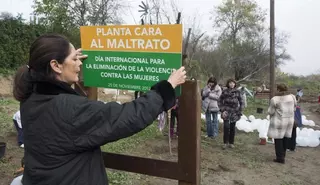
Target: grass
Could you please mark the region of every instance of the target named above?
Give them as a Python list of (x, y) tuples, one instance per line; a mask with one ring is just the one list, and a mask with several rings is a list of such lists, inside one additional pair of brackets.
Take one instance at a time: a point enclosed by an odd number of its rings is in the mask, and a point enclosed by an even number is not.
[[(108, 152), (126, 154), (130, 155), (131, 152), (139, 145), (144, 141), (162, 136), (161, 133), (157, 127), (157, 126), (156, 122), (144, 130), (133, 136), (110, 143), (102, 147), (102, 150)], [(132, 173), (114, 170), (109, 169), (111, 170), (107, 170), (110, 185), (122, 185), (124, 184), (129, 185), (133, 185), (134, 181), (141, 179), (141, 175), (139, 174)]]
[(16, 70), (11, 69), (7, 69), (3, 68), (0, 67), (0, 76), (6, 77), (14, 75), (14, 74)]
[(104, 151), (117, 153), (121, 153), (126, 152), (124, 153), (129, 153), (138, 145), (143, 141), (154, 138), (161, 135), (158, 128), (157, 129), (157, 124), (156, 122), (154, 123), (144, 130), (130, 137), (116, 141), (117, 142), (110, 143), (102, 147), (103, 152)]
[(14, 127), (12, 120), (13, 114), (18, 110), (19, 104), (18, 102), (12, 99), (5, 99), (0, 98), (0, 136), (5, 137), (8, 133), (15, 132)]
[[(256, 99), (251, 98), (247, 98), (247, 106), (244, 111), (244, 115), (248, 116), (250, 115), (254, 115), (255, 117), (256, 118), (265, 119), (267, 115), (268, 104), (268, 100)], [(262, 114), (257, 113), (257, 108), (262, 108), (264, 111), (264, 113)]]

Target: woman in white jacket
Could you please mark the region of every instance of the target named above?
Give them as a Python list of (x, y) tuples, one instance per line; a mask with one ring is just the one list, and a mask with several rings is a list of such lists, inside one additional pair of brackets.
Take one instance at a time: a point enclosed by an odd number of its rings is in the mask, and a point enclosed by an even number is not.
[(275, 143), (275, 147), (276, 159), (274, 159), (274, 162), (285, 164), (285, 159), (288, 139), (291, 138), (294, 121), (294, 113), (297, 103), (296, 99), (294, 95), (287, 92), (289, 90), (285, 84), (281, 84), (277, 86), (278, 93), (277, 96), (273, 97), (270, 102), (270, 107), (269, 105), (268, 113), (270, 116), (270, 124), (268, 132), (268, 138), (274, 138)]
[(207, 137), (213, 138), (218, 136), (219, 130), (218, 114), (219, 110), (218, 102), (222, 91), (220, 87), (217, 83), (217, 82), (216, 78), (212, 77), (210, 77), (207, 83), (207, 86), (205, 86), (202, 92), (202, 108), (205, 113), (206, 118), (207, 132)]

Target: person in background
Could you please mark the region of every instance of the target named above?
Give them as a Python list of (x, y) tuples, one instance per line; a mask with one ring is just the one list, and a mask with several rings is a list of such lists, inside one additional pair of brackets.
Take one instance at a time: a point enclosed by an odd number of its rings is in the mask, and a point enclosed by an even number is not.
[[(179, 126), (179, 100), (177, 97), (175, 106), (171, 109), (170, 124), (170, 136), (173, 137), (175, 133), (176, 136), (178, 136)], [(176, 132), (174, 132), (175, 125), (175, 121), (177, 121), (177, 123)]]
[(239, 90), (236, 87), (236, 81), (232, 79), (229, 79), (226, 84), (227, 88), (222, 92), (219, 103), (220, 104), (220, 108), (221, 116), (224, 121), (224, 131), (223, 140), (224, 144), (222, 148), (225, 149), (229, 146), (230, 148), (234, 148), (235, 128), (236, 122), (241, 118), (244, 105), (243, 99), (241, 98), (241, 94)]
[(246, 108), (247, 106), (247, 100), (245, 87), (241, 87), (240, 91), (243, 102), (244, 103), (243, 107)]
[(99, 101), (90, 100), (86, 97), (79, 95), (71, 86), (79, 81), (79, 75), (82, 64), (81, 60), (88, 56), (81, 54), (81, 49), (76, 50), (69, 40), (60, 35), (48, 34), (37, 38), (30, 47), (28, 63), (18, 69), (14, 79), (13, 94), (16, 100), (20, 102), (21, 120), (23, 124), (25, 154), (25, 166), (22, 181), (23, 185), (78, 185), (82, 184), (103, 185), (109, 184), (103, 160), (100, 146), (134, 135), (151, 125), (160, 113), (171, 109), (175, 104), (175, 88), (185, 82), (186, 72), (184, 67), (173, 71), (167, 80), (163, 80), (155, 84), (147, 93), (133, 101), (122, 104), (114, 102), (106, 103)]
[(288, 139), (287, 147), (288, 151), (292, 151), (292, 152), (296, 151), (296, 128), (298, 127), (302, 127), (302, 122), (301, 109), (299, 105), (297, 105), (294, 112), (294, 123), (292, 131), (292, 135), (290, 139)]
[(285, 159), (287, 147), (288, 139), (292, 137), (292, 133), (294, 122), (294, 112), (297, 105), (296, 97), (292, 94), (288, 93), (288, 87), (284, 84), (280, 84), (277, 87), (278, 94), (270, 100), (270, 104), (268, 109), (268, 113), (270, 116), (270, 123), (268, 133), (268, 138), (274, 138), (275, 146), (276, 159), (274, 159), (274, 162), (285, 164)]
[(20, 110), (16, 112), (13, 117), (13, 122), (15, 127), (17, 131), (18, 136), (17, 137), (17, 141), (18, 145), (22, 148), (24, 148), (23, 133), (23, 131), (21, 121)]
[(296, 98), (299, 103), (303, 95), (303, 92), (301, 88), (300, 87), (297, 91)]
[(219, 130), (218, 114), (219, 110), (218, 102), (222, 91), (220, 87), (217, 82), (216, 78), (212, 77), (210, 77), (207, 82), (206, 88), (205, 86), (202, 93), (202, 109), (205, 113), (207, 130), (207, 137), (214, 138), (218, 136)]
[(135, 99), (136, 99), (142, 96), (144, 92), (140, 91), (135, 91), (134, 93)]

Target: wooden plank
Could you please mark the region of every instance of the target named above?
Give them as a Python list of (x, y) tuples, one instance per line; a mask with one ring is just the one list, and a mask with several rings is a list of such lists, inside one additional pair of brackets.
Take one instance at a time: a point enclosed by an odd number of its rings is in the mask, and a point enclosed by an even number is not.
[(176, 162), (165, 161), (153, 159), (138, 157), (125, 155), (110, 153), (103, 152), (102, 154), (104, 161), (105, 167), (108, 168), (125, 171), (143, 174), (153, 176), (165, 178), (176, 180), (182, 180), (186, 178), (185, 176), (179, 169), (178, 163)]
[(182, 94), (180, 98), (179, 113), (179, 124), (178, 151), (178, 161), (180, 169), (186, 176), (186, 177), (183, 181), (179, 181), (179, 185), (200, 185), (200, 146), (201, 142), (200, 138), (201, 128), (201, 117), (200, 106), (201, 108), (200, 99), (200, 89), (197, 81), (187, 81), (182, 87)]

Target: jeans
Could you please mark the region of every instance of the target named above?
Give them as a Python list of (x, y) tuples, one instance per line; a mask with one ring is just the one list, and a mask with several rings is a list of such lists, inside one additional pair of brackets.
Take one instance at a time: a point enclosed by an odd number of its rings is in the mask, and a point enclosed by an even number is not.
[(217, 137), (219, 132), (219, 127), (218, 116), (218, 112), (211, 112), (207, 111), (205, 115), (206, 117), (207, 134), (208, 137)]

